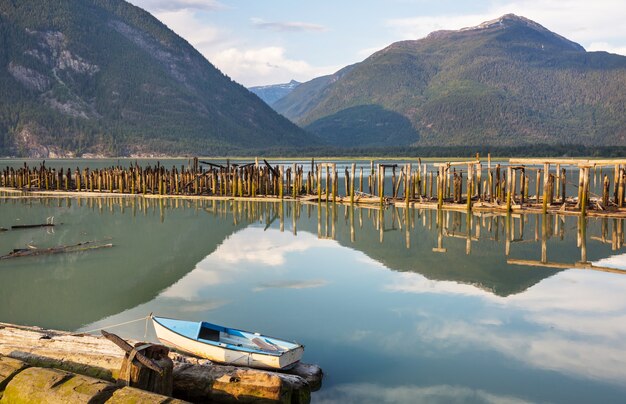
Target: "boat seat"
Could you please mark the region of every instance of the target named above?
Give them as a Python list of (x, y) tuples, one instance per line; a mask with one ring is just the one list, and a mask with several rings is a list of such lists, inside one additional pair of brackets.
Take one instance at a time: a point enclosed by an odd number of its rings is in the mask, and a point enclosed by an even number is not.
[(257, 337), (250, 340), (260, 348), (264, 350), (271, 351), (278, 351), (278, 348), (274, 345), (268, 343)]
[(220, 341), (220, 332), (216, 330), (204, 327), (201, 327), (199, 332), (198, 339), (202, 339), (210, 341)]

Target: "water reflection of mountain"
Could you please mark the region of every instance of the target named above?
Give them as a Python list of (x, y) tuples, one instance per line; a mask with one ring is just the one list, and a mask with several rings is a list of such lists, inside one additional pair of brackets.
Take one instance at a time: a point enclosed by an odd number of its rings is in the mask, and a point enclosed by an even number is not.
[[(475, 227), (477, 223), (473, 221), (471, 253), (466, 255), (466, 232), (465, 214), (461, 215), (462, 221), (458, 229), (454, 229), (451, 223), (447, 223), (443, 244), (447, 252), (435, 252), (438, 242), (437, 211), (412, 211), (410, 219), (409, 249), (407, 246), (406, 221), (403, 208), (394, 212), (388, 208), (384, 214), (383, 243), (381, 237), (378, 211), (356, 210), (353, 219), (345, 212), (344, 207), (339, 206), (336, 213), (335, 230), (335, 240), (344, 246), (360, 251), (394, 271), (418, 273), (432, 280), (458, 282), (475, 286), (501, 296), (519, 293), (560, 271), (552, 269), (540, 269), (508, 265), (506, 261), (504, 235), (499, 233), (496, 240), (495, 233), (504, 232), (504, 218), (498, 218), (498, 230), (493, 226), (491, 234), (484, 228), (480, 237), (476, 239)], [(309, 219), (307, 214), (302, 214), (298, 224), (298, 230), (319, 233), (316, 210)], [(537, 256), (537, 245), (525, 244), (514, 252), (519, 256)], [(322, 237), (326, 236), (326, 207), (322, 204)], [(331, 213), (327, 223), (332, 227), (333, 216), (332, 206), (328, 206)], [(354, 242), (350, 222), (354, 219)], [(332, 229), (327, 232), (331, 237)], [(454, 216), (459, 213), (451, 212)]]
[(82, 325), (128, 309), (151, 300), (166, 288), (175, 283), (194, 268), (196, 263), (215, 250), (224, 239), (246, 226), (208, 214), (189, 203), (186, 208), (168, 209), (162, 223), (159, 219), (160, 209), (158, 202), (143, 210), (138, 202), (134, 208), (129, 205), (122, 211), (119, 204), (104, 207), (101, 212), (97, 206), (77, 208), (75, 199), (68, 208), (64, 201), (59, 208), (56, 203), (19, 205), (1, 209), (0, 218), (6, 223), (18, 216), (24, 222), (54, 215), (63, 225), (56, 227), (54, 235), (48, 235), (43, 231), (6, 232), (2, 236), (2, 250), (23, 246), (32, 241), (41, 247), (111, 237), (115, 248), (84, 253), (7, 260), (0, 262), (0, 321), (12, 322), (64, 329), (75, 329)]

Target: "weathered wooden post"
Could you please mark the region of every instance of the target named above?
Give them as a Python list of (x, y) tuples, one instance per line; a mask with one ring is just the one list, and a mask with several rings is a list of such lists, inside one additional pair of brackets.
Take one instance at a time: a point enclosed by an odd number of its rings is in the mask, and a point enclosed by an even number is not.
[(561, 181), (560, 174), (561, 170), (560, 163), (557, 163), (556, 166), (556, 171), (555, 175), (556, 175), (555, 181), (556, 179), (556, 194), (557, 198), (559, 197), (560, 193), (560, 187)]
[(603, 185), (602, 204), (604, 208), (608, 207), (609, 199), (610, 181), (608, 175), (604, 175)]
[(544, 163), (544, 173), (543, 177), (544, 181), (543, 186), (543, 206), (542, 211), (544, 214), (547, 212), (548, 202), (548, 188), (549, 168), (550, 164), (548, 163)]
[(380, 203), (381, 207), (384, 203), (384, 187), (385, 169), (384, 165), (380, 164), (378, 166), (378, 188)]
[(362, 193), (363, 193), (363, 167), (360, 167), (359, 182), (359, 192)]
[(441, 209), (443, 205), (443, 196), (444, 192), (443, 188), (444, 184), (444, 170), (445, 170), (444, 166), (439, 166), (438, 168), (437, 183), (437, 193), (438, 203), (437, 205), (438, 209)]
[(391, 168), (392, 168), (392, 183), (391, 181), (392, 198), (396, 199), (395, 198), (397, 197), (395, 189), (396, 189), (396, 166), (394, 163)]
[(521, 168), (520, 181), (520, 207), (523, 207), (525, 201), (528, 183), (527, 185), (527, 179), (525, 175), (525, 168), (523, 167)]
[(476, 166), (477, 170), (476, 171), (476, 181), (477, 185), (476, 194), (479, 198), (480, 200), (484, 199), (482, 197), (482, 190), (483, 192), (482, 185), (482, 164), (479, 162)]
[(495, 174), (496, 177), (494, 183), (495, 187), (495, 191), (494, 196), (495, 194), (496, 201), (498, 204), (502, 200), (501, 189), (500, 179), (501, 175), (501, 167), (499, 163), (497, 165), (496, 163)]
[(536, 191), (535, 198), (535, 203), (537, 204), (539, 203), (540, 187), (541, 173), (541, 169), (537, 169), (536, 174), (535, 193)]
[(620, 180), (619, 176), (620, 170), (620, 166), (619, 164), (615, 164), (614, 169), (614, 201), (617, 206), (618, 202), (618, 189)]
[[(355, 188), (354, 183), (356, 172), (356, 163), (352, 163), (351, 171), (350, 192), (350, 202), (352, 206), (354, 204), (355, 194)], [(361, 176), (361, 186), (362, 184), (362, 175)], [(362, 174), (362, 170), (361, 173)]]
[(467, 186), (467, 215), (471, 215), (472, 204), (473, 186), (473, 182), (474, 172), (473, 174), (474, 165), (472, 164), (468, 164)]
[[(410, 195), (410, 189), (412, 189), (411, 184), (412, 174), (412, 170), (411, 163), (407, 163), (405, 167), (405, 185), (404, 189), (405, 197), (405, 202), (408, 209)], [(408, 210), (406, 212), (408, 217)]]
[(318, 199), (318, 203), (321, 203), (321, 183), (322, 167), (319, 163), (316, 168), (317, 178), (317, 189)]
[(489, 202), (493, 202), (493, 174), (491, 171), (491, 153), (487, 153), (487, 180), (489, 181), (489, 185), (488, 194)]
[(336, 203), (336, 199), (338, 191), (338, 176), (336, 167), (336, 163), (333, 163), (332, 168), (333, 172), (332, 174), (333, 178), (332, 183), (332, 199), (333, 203)]
[(617, 207), (621, 209), (624, 205), (624, 169), (620, 168), (618, 172), (619, 184), (619, 185), (617, 189)]
[(118, 379), (118, 383), (164, 395), (171, 396), (173, 391), (173, 361), (168, 357), (169, 350), (166, 346), (140, 343), (133, 347), (117, 335), (102, 331), (104, 336), (126, 352), (125, 357), (122, 363)]
[(583, 189), (584, 183), (584, 175), (583, 173), (584, 169), (580, 167), (579, 168), (578, 188), (577, 199), (577, 203), (576, 207), (580, 209), (582, 206)]
[(561, 175), (562, 185), (561, 183), (562, 202), (564, 205), (566, 201), (566, 168), (562, 168)]
[(589, 167), (585, 167), (581, 170), (583, 170), (583, 180), (582, 191), (581, 198), (582, 196), (581, 207), (581, 215), (584, 217), (586, 214), (587, 201), (587, 197), (589, 182)]
[(284, 170), (284, 166), (281, 165), (279, 169), (278, 188), (279, 186), (279, 198), (282, 200), (284, 196), (283, 191), (283, 182)]
[(508, 166), (507, 167), (507, 175), (506, 182), (507, 180), (506, 205), (506, 209), (507, 213), (511, 212), (512, 186), (512, 173), (513, 171), (510, 165)]

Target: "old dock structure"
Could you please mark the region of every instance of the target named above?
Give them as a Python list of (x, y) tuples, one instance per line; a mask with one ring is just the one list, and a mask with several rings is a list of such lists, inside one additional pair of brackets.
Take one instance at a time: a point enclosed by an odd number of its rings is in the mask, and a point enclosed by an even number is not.
[[(220, 164), (195, 158), (185, 166), (167, 168), (163, 165), (141, 167), (135, 162), (127, 167), (117, 166), (101, 169), (48, 168), (44, 161), (36, 167), (5, 167), (0, 174), (0, 185), (4, 191), (12, 191), (60, 194), (65, 193), (87, 193), (93, 195), (142, 195), (148, 197), (163, 197), (290, 200), (352, 204), (387, 205), (391, 204), (442, 209), (477, 211), (531, 212), (626, 217), (626, 159), (591, 159), (518, 158), (495, 164), (488, 155), (486, 163), (477, 156), (473, 160), (424, 164), (421, 159), (404, 164), (373, 163), (358, 168), (356, 163), (346, 164), (343, 173), (338, 172), (337, 163), (311, 160), (310, 164), (271, 165), (267, 160), (239, 163)], [(343, 192), (340, 196), (340, 184)]]

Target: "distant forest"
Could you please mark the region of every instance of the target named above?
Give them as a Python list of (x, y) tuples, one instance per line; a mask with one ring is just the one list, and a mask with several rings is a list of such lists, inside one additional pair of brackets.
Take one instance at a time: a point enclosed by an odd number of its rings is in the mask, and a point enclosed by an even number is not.
[(284, 148), (258, 149), (235, 149), (226, 151), (228, 155), (247, 156), (287, 157), (303, 157), (307, 156), (324, 157), (362, 157), (366, 156), (389, 157), (455, 157), (474, 156), (478, 153), (485, 158), (489, 152), (492, 156), (511, 157), (590, 157), (594, 158), (607, 157), (626, 157), (626, 146), (597, 146), (593, 147), (581, 145), (547, 145), (504, 146), (457, 146), (441, 147), (437, 146), (417, 147), (408, 147), (360, 148), (315, 147), (303, 149)]

